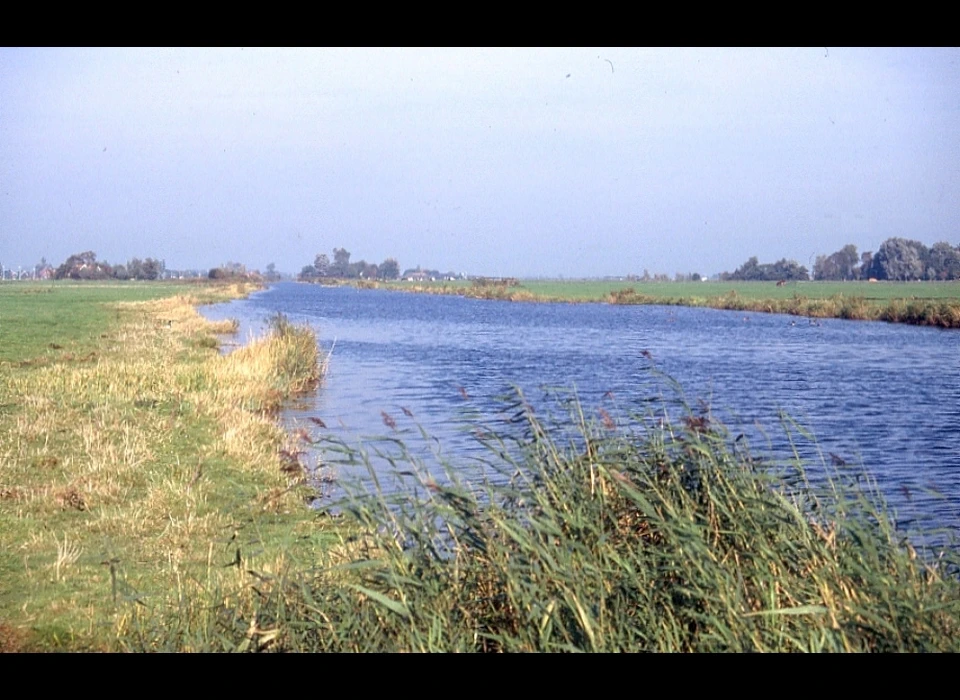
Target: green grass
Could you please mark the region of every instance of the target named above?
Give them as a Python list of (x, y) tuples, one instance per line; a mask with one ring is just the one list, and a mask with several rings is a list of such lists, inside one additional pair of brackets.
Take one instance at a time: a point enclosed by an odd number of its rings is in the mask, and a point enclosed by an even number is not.
[(639, 294), (666, 299), (723, 297), (734, 291), (741, 298), (753, 301), (769, 299), (788, 299), (798, 295), (813, 299), (828, 299), (839, 295), (862, 298), (870, 302), (884, 302), (893, 299), (939, 299), (960, 300), (960, 282), (790, 282), (779, 288), (775, 282), (671, 282), (583, 281), (525, 281), (522, 286), (534, 293), (553, 298), (575, 300), (603, 300), (612, 292), (629, 287)]
[(235, 285), (180, 286), (159, 283), (103, 285), (34, 285), (2, 287), (2, 317), (19, 319), (6, 360), (0, 363), (0, 642), (12, 649), (113, 649), (134, 608), (168, 609), (236, 577), (234, 561), (266, 572), (279, 571), (299, 557), (309, 564), (325, 534), (303, 502), (312, 494), (299, 460), (299, 438), (282, 432), (275, 419), (284, 398), (315, 387), (323, 369), (313, 332), (278, 319), (271, 335), (224, 357), (219, 354), (215, 334), (230, 331), (231, 323), (208, 323), (195, 312), (198, 302), (235, 297), (251, 289)]
[(91, 283), (66, 281), (48, 282), (9, 282), (0, 282), (0, 362), (23, 362), (56, 356), (58, 350), (66, 350), (76, 355), (90, 352), (99, 346), (101, 331), (121, 318), (115, 303), (153, 300), (178, 295), (196, 295), (199, 301), (216, 300), (216, 289), (222, 289), (223, 285), (203, 285), (172, 282), (113, 282)]

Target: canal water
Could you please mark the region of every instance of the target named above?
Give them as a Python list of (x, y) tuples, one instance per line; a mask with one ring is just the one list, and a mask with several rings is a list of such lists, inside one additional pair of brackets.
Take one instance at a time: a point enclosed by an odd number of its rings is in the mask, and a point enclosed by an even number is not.
[(400, 439), (425, 470), (458, 469), (465, 478), (481, 478), (475, 459), (486, 453), (475, 435), (517, 413), (517, 390), (541, 417), (564, 413), (564, 401), (576, 396), (587, 420), (645, 420), (677, 410), (682, 401), (696, 413), (709, 409), (734, 435), (743, 431), (755, 452), (786, 460), (794, 449), (783, 427), (783, 415), (813, 434), (815, 443), (794, 435), (794, 444), (813, 468), (843, 464), (864, 467), (902, 518), (960, 531), (960, 332), (903, 325), (677, 307), (520, 303), (281, 282), (246, 299), (204, 308), (207, 318), (236, 318), (241, 324), (235, 343), (263, 333), (269, 318), (278, 313), (314, 327), (324, 350), (332, 353), (326, 380), (316, 394), (290, 406), (285, 418), (289, 424), (309, 428), (321, 439), (313, 453), (322, 464), (336, 464), (341, 477), (362, 476), (365, 468), (344, 463), (342, 445), (365, 448), (384, 480), (393, 467), (376, 453), (396, 456)]

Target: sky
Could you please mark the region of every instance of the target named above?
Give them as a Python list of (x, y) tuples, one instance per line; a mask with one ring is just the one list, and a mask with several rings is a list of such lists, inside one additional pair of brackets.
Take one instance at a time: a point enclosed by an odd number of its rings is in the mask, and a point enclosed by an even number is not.
[(31, 267), (44, 258), (55, 265), (86, 249), (113, 264), (135, 257), (163, 259), (169, 269), (208, 268), (228, 262), (295, 273), (337, 246), (351, 251), (351, 261), (397, 258), (401, 267), (519, 277), (578, 277), (732, 271), (752, 255), (767, 263), (786, 257), (811, 268), (815, 255), (832, 253), (849, 243), (874, 252), (890, 236), (960, 245), (960, 48), (468, 48), (236, 48), (0, 48), (0, 265)]

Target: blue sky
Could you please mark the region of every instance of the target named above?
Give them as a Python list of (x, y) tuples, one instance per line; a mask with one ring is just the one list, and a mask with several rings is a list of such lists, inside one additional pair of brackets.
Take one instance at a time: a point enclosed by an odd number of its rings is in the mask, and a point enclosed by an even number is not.
[(31, 266), (44, 256), (53, 264), (86, 249), (115, 264), (134, 256), (163, 258), (169, 267), (209, 267), (233, 260), (261, 270), (270, 262), (292, 273), (338, 246), (371, 263), (395, 256), (402, 266), (513, 276), (591, 276), (732, 270), (753, 254), (768, 263), (783, 256), (809, 266), (814, 255), (833, 252), (849, 242), (872, 252), (891, 235), (960, 245), (960, 54), (957, 48), (884, 49), (828, 47), (760, 49), (600, 48), (546, 49), (237, 49), (0, 49), (0, 264)]

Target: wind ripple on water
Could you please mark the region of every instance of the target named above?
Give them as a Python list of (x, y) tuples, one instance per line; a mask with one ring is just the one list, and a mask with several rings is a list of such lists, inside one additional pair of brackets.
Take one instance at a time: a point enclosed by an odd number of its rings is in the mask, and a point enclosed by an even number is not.
[[(464, 419), (496, 415), (498, 397), (519, 386), (535, 405), (547, 396), (542, 387), (574, 388), (588, 410), (600, 406), (643, 415), (652, 396), (667, 394), (657, 371), (679, 380), (691, 405), (704, 398), (733, 430), (748, 432), (755, 447), (790, 453), (778, 419), (782, 410), (813, 432), (819, 444), (808, 449), (811, 458), (832, 454), (869, 469), (893, 506), (907, 517), (931, 517), (956, 529), (960, 523), (960, 333), (899, 325), (826, 319), (818, 326), (790, 316), (673, 307), (615, 306), (600, 304), (526, 304), (283, 283), (249, 299), (203, 310), (209, 317), (241, 319), (241, 337), (278, 310), (315, 326), (325, 348), (337, 341), (327, 380), (311, 406), (299, 414), (321, 416), (333, 435), (349, 443), (365, 436), (401, 434), (415, 444), (419, 426), (438, 439), (418, 448), (425, 455), (441, 444), (445, 455), (476, 455), (477, 446), (463, 427)], [(396, 420), (397, 432), (384, 423), (383, 411)], [(930, 496), (930, 486), (944, 497)]]

